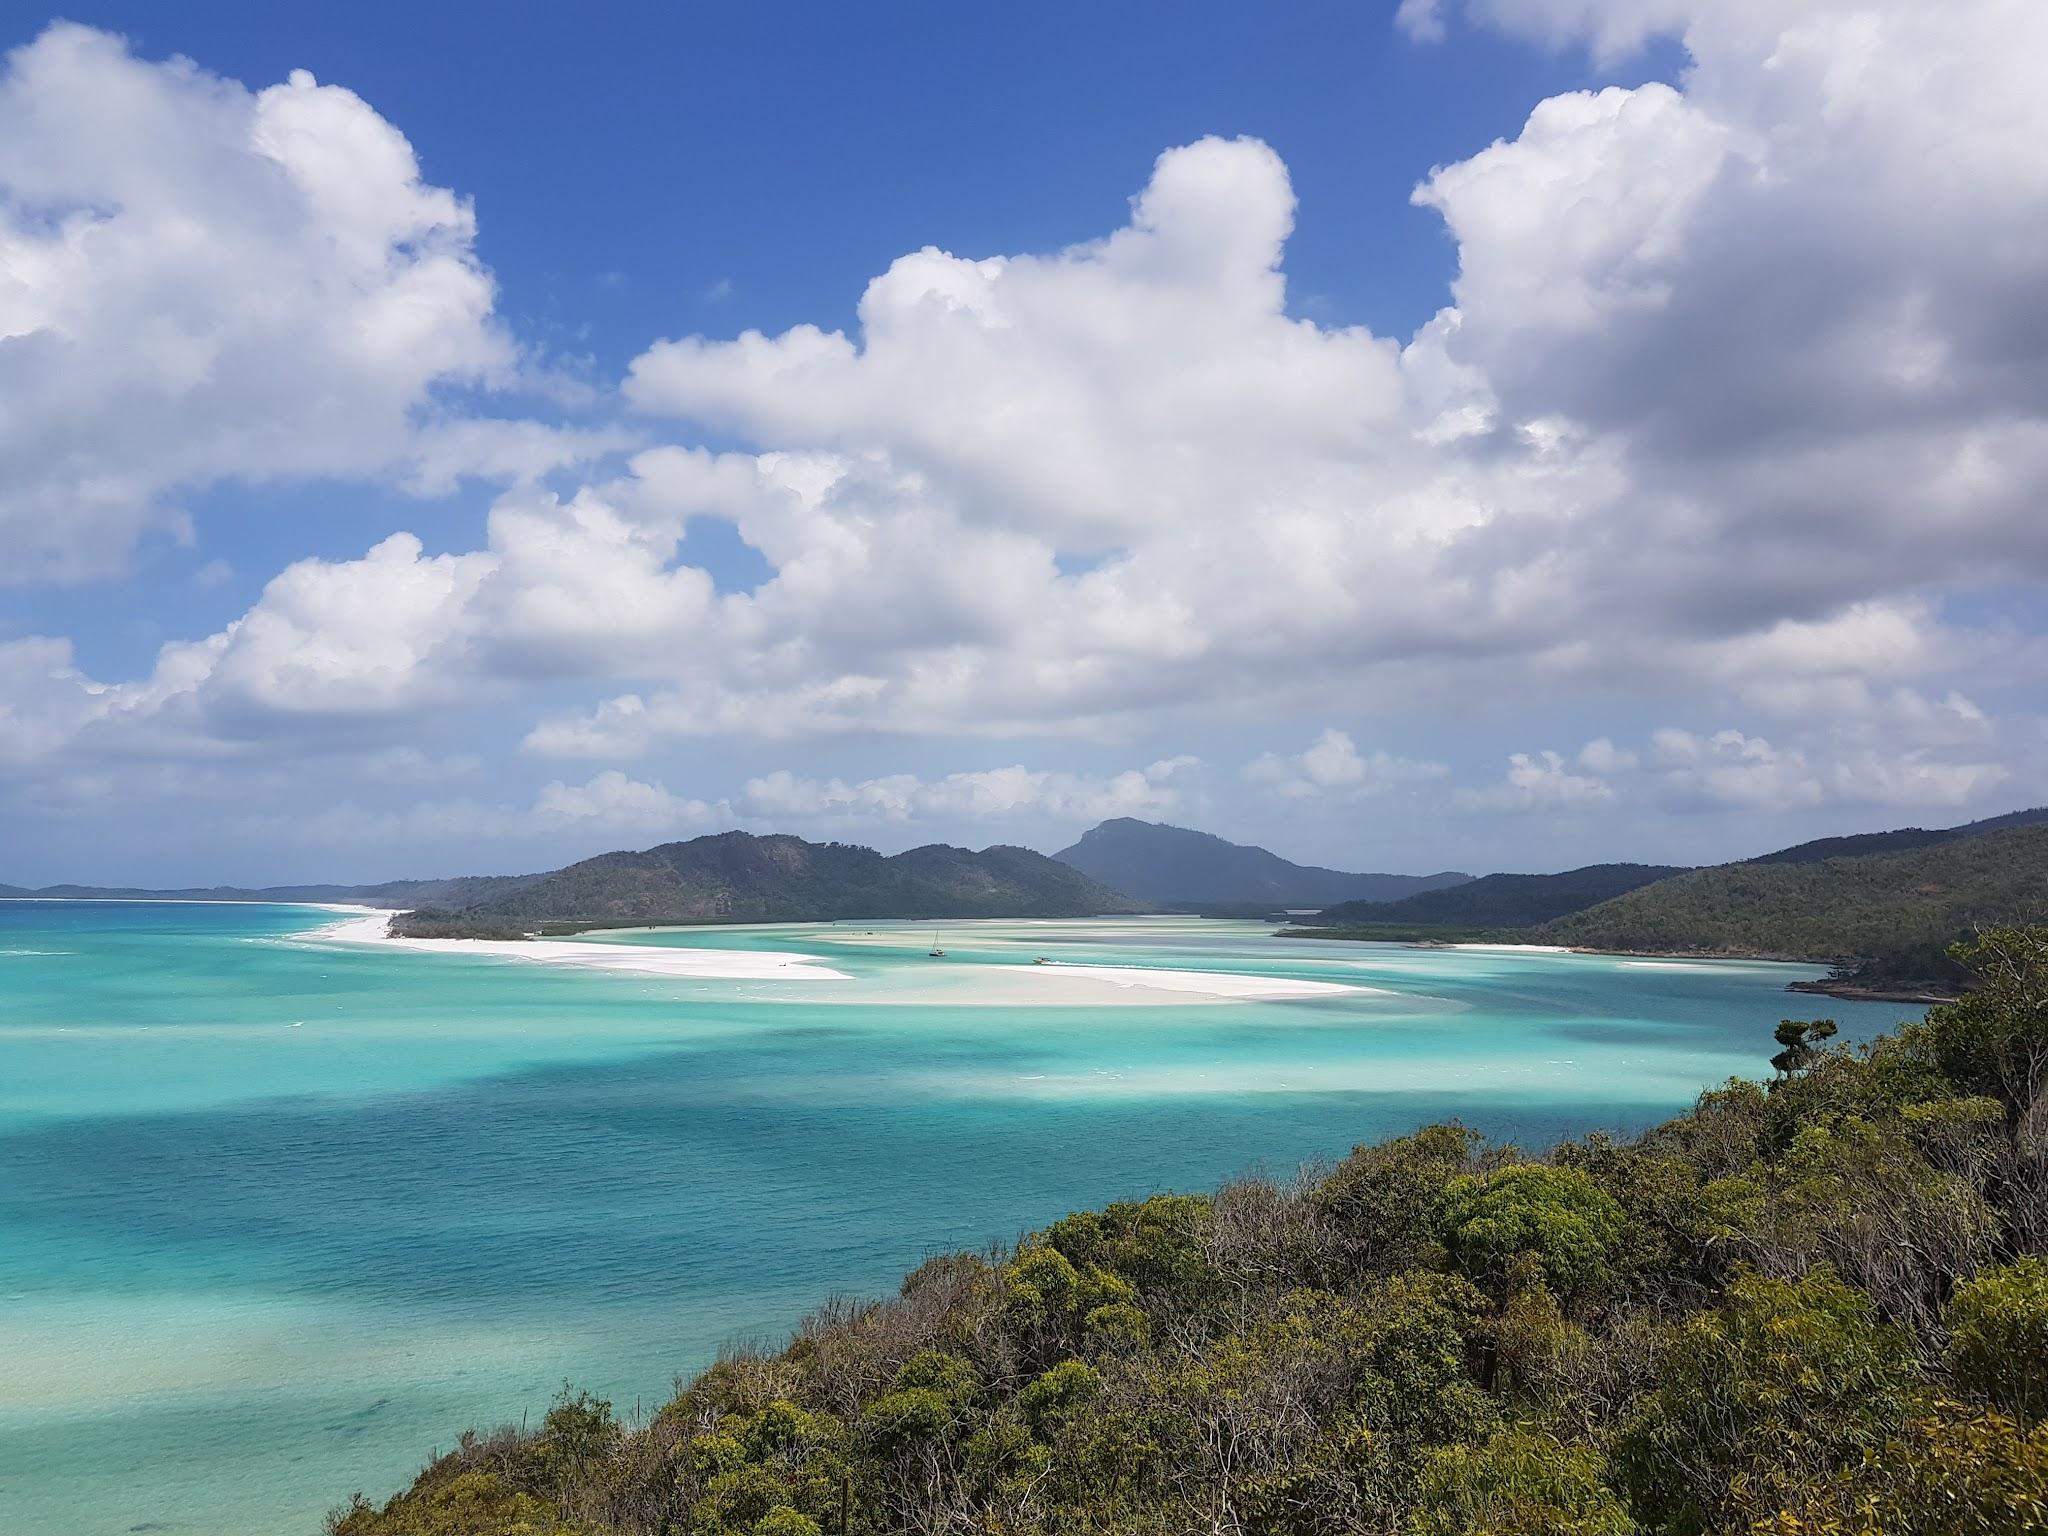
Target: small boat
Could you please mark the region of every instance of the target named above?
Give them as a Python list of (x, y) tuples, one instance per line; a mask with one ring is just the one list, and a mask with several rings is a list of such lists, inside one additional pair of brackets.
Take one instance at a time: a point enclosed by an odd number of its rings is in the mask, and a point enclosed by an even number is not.
[(929, 957), (940, 958), (945, 957), (946, 951), (939, 944), (938, 930), (935, 929), (931, 948), (928, 952)]
[(1051, 963), (1047, 957), (1041, 956), (1034, 958), (1033, 965), (1047, 965)]

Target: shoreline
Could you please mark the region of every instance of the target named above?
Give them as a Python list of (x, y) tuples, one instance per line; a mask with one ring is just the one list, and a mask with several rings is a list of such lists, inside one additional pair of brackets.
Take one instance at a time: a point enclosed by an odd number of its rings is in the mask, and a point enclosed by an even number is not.
[[(1279, 936), (1335, 942), (1393, 944), (1408, 948), (1579, 955), (1635, 960), (1692, 963), (1780, 964), (1831, 968), (1842, 964), (1842, 958), (1787, 954), (1783, 952), (1616, 949), (1583, 946), (1411, 937), (1351, 937), (1331, 931), (1283, 931)], [(1825, 977), (1788, 982), (1784, 990), (1851, 1001), (1900, 1003), (1926, 1007), (1957, 1001), (1957, 994), (1908, 983), (1891, 986), (1832, 980)]]
[(383, 912), (391, 916), (403, 909), (375, 907), (357, 904), (274, 899), (141, 896), (0, 896), (0, 902), (30, 904), (43, 903), (141, 905), (238, 905), (290, 907), (304, 909), (361, 912)]
[(1853, 1001), (1890, 1002), (1929, 1006), (1936, 1006), (1956, 1001), (1961, 994), (1943, 994), (1931, 990), (1906, 987), (1868, 986), (1852, 982), (1836, 982), (1822, 979), (1817, 981), (1788, 983), (1786, 990), (1811, 995), (1818, 995)]
[(853, 979), (846, 973), (828, 966), (820, 956), (769, 951), (740, 951), (578, 943), (568, 940), (501, 940), (408, 938), (388, 934), (388, 923), (396, 913), (388, 909), (322, 904), (326, 910), (350, 912), (349, 918), (297, 936), (322, 942), (379, 946), (414, 952), (478, 956), (537, 965), (669, 978), (753, 981), (774, 980), (832, 981)]
[[(300, 939), (408, 950), (412, 952), (487, 958), (551, 967), (681, 979), (749, 981), (860, 981), (830, 964), (826, 956), (775, 950), (730, 950), (548, 939), (417, 938), (391, 935), (386, 931), (394, 910), (328, 902), (321, 909), (345, 914), (342, 920), (296, 935)], [(1350, 983), (1227, 972), (1061, 962), (1044, 964), (962, 961), (952, 969), (1011, 979), (1014, 990), (932, 1000), (964, 1006), (1134, 1005), (1168, 1003), (1284, 1001), (1358, 994), (1384, 994), (1384, 989)], [(698, 925), (639, 925), (637, 932), (685, 931)], [(911, 994), (890, 1000), (908, 1007), (929, 1001)], [(863, 995), (858, 1001), (883, 1001)]]

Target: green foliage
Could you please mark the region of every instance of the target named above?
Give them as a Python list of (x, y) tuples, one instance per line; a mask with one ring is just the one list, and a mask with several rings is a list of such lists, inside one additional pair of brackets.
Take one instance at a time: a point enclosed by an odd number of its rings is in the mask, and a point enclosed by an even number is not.
[(351, 1505), (329, 1517), (328, 1529), (332, 1536), (481, 1536), (582, 1536), (591, 1528), (563, 1523), (551, 1502), (512, 1488), (494, 1474), (480, 1470), (461, 1473), (442, 1481), (430, 1481), (424, 1473), (421, 1483), (377, 1511), (357, 1496)]
[(1573, 1168), (1524, 1163), (1481, 1176), (1462, 1176), (1445, 1187), (1442, 1220), (1446, 1245), (1467, 1274), (1495, 1291), (1502, 1290), (1519, 1260), (1532, 1259), (1551, 1290), (1567, 1298), (1597, 1290), (1612, 1277), (1610, 1261), (1626, 1220), (1621, 1207), (1583, 1172)]
[(1549, 875), (1497, 874), (1392, 901), (1350, 901), (1318, 913), (1316, 924), (1338, 929), (1366, 926), (1411, 932), (1447, 927), (1462, 929), (1512, 929), (1536, 926), (1687, 871), (1681, 866), (1601, 864)]
[(1959, 1385), (1967, 1392), (1985, 1397), (1996, 1407), (2028, 1427), (2048, 1416), (2048, 1260), (2032, 1256), (1987, 1271), (1957, 1287), (1949, 1305), (1949, 1365)]
[(1608, 950), (1745, 954), (1828, 960), (1897, 957), (1862, 978), (1873, 983), (1954, 983), (1960, 972), (1938, 960), (1945, 948), (1980, 927), (2048, 914), (2048, 827), (2024, 824), (1907, 851), (1804, 862), (1724, 865), (1675, 876), (1545, 924), (1533, 932), (1550, 942)]
[(1823, 1270), (1793, 1282), (1748, 1274), (1733, 1282), (1720, 1309), (1696, 1314), (1669, 1330), (1658, 1365), (1656, 1388), (1638, 1404), (1617, 1442), (1618, 1465), (1638, 1515), (1674, 1536), (1724, 1530), (1768, 1514), (1804, 1484), (1851, 1468), (1884, 1444), (1908, 1415), (1918, 1377), (1910, 1339), (1875, 1318), (1869, 1300)]
[(1775, 1039), (1784, 1048), (1770, 1059), (1772, 1067), (1782, 1075), (1790, 1076), (1803, 1071), (1817, 1059), (1825, 1042), (1837, 1033), (1837, 1026), (1831, 1019), (1805, 1022), (1786, 1019), (1776, 1028)]
[(1635, 1536), (1637, 1526), (1605, 1479), (1605, 1467), (1599, 1454), (1589, 1446), (1564, 1444), (1542, 1430), (1518, 1427), (1500, 1432), (1482, 1444), (1449, 1446), (1431, 1455), (1422, 1479), (1414, 1536), (1549, 1536), (1570, 1531), (1575, 1536)]
[(1070, 1359), (1061, 1362), (1027, 1385), (1018, 1395), (1017, 1406), (1024, 1419), (1039, 1438), (1051, 1440), (1058, 1428), (1070, 1421), (1077, 1409), (1093, 1400), (1101, 1392), (1102, 1380), (1096, 1370), (1080, 1360)]
[(962, 1427), (961, 1405), (939, 1390), (926, 1387), (894, 1389), (869, 1406), (859, 1422), (862, 1442), (884, 1455), (920, 1445), (945, 1442), (956, 1438)]
[(587, 1476), (592, 1468), (608, 1460), (625, 1432), (613, 1417), (611, 1403), (584, 1393), (573, 1394), (566, 1384), (544, 1419), (532, 1450), (533, 1459), (545, 1482), (552, 1487), (566, 1486)]
[(1782, 1509), (1750, 1524), (1751, 1536), (2040, 1536), (2048, 1532), (2048, 1425), (2024, 1433), (2010, 1418), (1937, 1399), (1883, 1446), (1834, 1479), (1813, 1482), (1795, 1491)]
[(1931, 1010), (1925, 1024), (1926, 1038), (1941, 1072), (1961, 1090), (1998, 1099), (2015, 1119), (2033, 1109), (2048, 1086), (2048, 929), (2000, 928), (1952, 949), (1952, 956), (1984, 979), (1987, 984), (1956, 1002)]
[(1436, 1125), (1379, 1145), (1359, 1147), (1324, 1180), (1312, 1197), (1319, 1210), (1340, 1232), (1350, 1265), (1373, 1274), (1391, 1274), (1425, 1262), (1439, 1239), (1444, 1190), (1451, 1180), (1469, 1170), (1479, 1141), (1478, 1134), (1458, 1125)]
[(569, 922), (589, 926), (627, 923), (1090, 915), (1145, 908), (1056, 860), (1023, 848), (999, 846), (976, 852), (934, 844), (889, 857), (855, 845), (728, 832), (640, 851), (609, 853), (482, 893), (481, 898), (459, 908), (417, 915), (417, 931), (466, 936), (521, 935), (538, 924)]
[(2040, 933), (1991, 934), (1966, 953), (1986, 971), (1983, 991), (1864, 1050), (1844, 1050), (1800, 1025), (1772, 1085), (1736, 1082), (1702, 1095), (1696, 1110), (1630, 1143), (1593, 1135), (1531, 1160), (1448, 1125), (1358, 1150), (1319, 1179), (1249, 1180), (1210, 1197), (1158, 1196), (1063, 1218), (1001, 1258), (959, 1254), (927, 1262), (890, 1301), (821, 1313), (781, 1354), (736, 1352), (704, 1372), (643, 1429), (627, 1432), (602, 1400), (564, 1391), (535, 1433), (466, 1439), (381, 1509), (357, 1500), (331, 1517), (336, 1536), (1161, 1536), (1212, 1530), (1248, 1536), (1542, 1535), (2048, 1536), (2048, 1218), (2038, 1100), (2025, 1098), (2048, 1008)]

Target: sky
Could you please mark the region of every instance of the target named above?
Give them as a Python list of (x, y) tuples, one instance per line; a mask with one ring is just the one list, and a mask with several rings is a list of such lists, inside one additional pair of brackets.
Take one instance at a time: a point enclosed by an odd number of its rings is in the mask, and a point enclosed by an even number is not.
[(0, 63), (0, 882), (257, 883), (517, 871), (732, 827), (868, 843), (1063, 846), (1105, 816), (1168, 820), (1346, 869), (1545, 870), (1604, 860), (1711, 862), (1835, 832), (1953, 823), (2048, 800), (2048, 99), (2035, 84), (2048, 9), (2024, 0), (1430, 0), (1345, 4), (770, 4), (100, 5), (60, 19), (9, 8)]

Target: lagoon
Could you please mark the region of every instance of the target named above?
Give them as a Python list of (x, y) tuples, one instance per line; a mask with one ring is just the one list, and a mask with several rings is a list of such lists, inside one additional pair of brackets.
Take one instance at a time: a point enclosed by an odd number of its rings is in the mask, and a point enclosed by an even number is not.
[(931, 925), (847, 924), (615, 933), (576, 942), (813, 958), (804, 975), (700, 976), (417, 951), (327, 937), (337, 914), (300, 907), (0, 902), (0, 1530), (11, 1536), (106, 1536), (140, 1530), (231, 1536), (310, 1536), (353, 1488), (382, 1499), (464, 1428), (537, 1417), (566, 1379), (648, 1413), (727, 1340), (778, 1336), (832, 1292), (882, 1292), (931, 1251), (1005, 1240), (1072, 1209), (1161, 1189), (1199, 1189), (1258, 1165), (1275, 1172), (1443, 1117), (1534, 1146), (1591, 1129), (1634, 1130), (1685, 1107), (1703, 1085), (1764, 1070), (1778, 1018), (1828, 1012), (1856, 1039), (1888, 1029), (1913, 1010), (1785, 994), (1802, 967), (1277, 940), (1264, 925), (1169, 918), (944, 925), (936, 960)]

